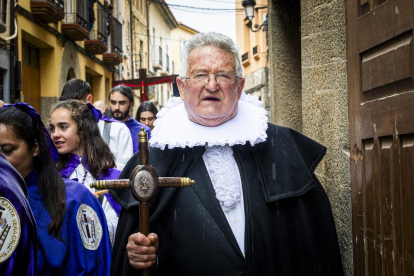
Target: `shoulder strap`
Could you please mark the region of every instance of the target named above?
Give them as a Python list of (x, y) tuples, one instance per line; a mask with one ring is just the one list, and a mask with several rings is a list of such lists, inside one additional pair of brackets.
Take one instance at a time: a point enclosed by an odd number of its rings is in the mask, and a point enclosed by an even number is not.
[(111, 126), (111, 122), (109, 122), (105, 121), (102, 138), (103, 138), (105, 142), (109, 145), (110, 135)]

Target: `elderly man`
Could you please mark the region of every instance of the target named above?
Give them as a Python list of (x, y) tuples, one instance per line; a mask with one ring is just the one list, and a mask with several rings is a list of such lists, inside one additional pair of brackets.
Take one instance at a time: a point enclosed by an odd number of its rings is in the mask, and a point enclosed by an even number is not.
[[(215, 33), (200, 33), (188, 40), (181, 56), (181, 77), (176, 79), (182, 99), (172, 99), (159, 114), (150, 142), (150, 162), (160, 176), (186, 176), (195, 180), (195, 184), (187, 188), (164, 188), (153, 198), (150, 208), (150, 225), (152, 233), (147, 237), (139, 233), (138, 205), (129, 191), (118, 191), (110, 193), (121, 203), (122, 210), (112, 256), (111, 275), (135, 275), (139, 269), (151, 267), (154, 275), (343, 275), (336, 232), (329, 201), (324, 190), (313, 172), (326, 152), (324, 147), (293, 130), (267, 123), (267, 114), (258, 100), (242, 93), (244, 81), (237, 47), (229, 37)], [(132, 170), (139, 162), (139, 158), (134, 154), (119, 178), (128, 178)]]
[[(97, 118), (97, 122), (101, 135), (110, 148), (111, 151), (114, 155), (117, 168), (121, 171), (133, 154), (133, 144), (129, 129), (123, 123), (108, 117), (100, 113), (97, 109), (94, 113)], [(86, 82), (80, 79), (70, 79), (64, 86), (59, 100), (62, 101), (70, 99), (80, 100), (86, 104), (91, 104), (90, 108), (93, 108), (92, 103), (93, 98), (90, 85)]]
[(128, 127), (131, 133), (133, 144), (133, 150), (135, 154), (139, 149), (138, 134), (143, 127), (146, 132), (150, 138), (151, 129), (145, 125), (135, 120), (130, 116), (130, 112), (134, 105), (134, 101), (133, 92), (128, 86), (122, 85), (118, 85), (113, 88), (108, 95), (108, 99), (110, 103), (110, 111), (113, 118), (122, 122)]

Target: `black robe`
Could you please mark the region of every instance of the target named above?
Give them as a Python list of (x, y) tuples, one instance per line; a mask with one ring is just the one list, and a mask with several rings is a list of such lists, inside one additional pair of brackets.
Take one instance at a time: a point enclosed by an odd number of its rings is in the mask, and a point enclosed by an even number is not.
[[(245, 258), (241, 251), (217, 199), (208, 173), (203, 160), (204, 147), (165, 149), (150, 148), (150, 163), (160, 176), (187, 176), (195, 180), (195, 184), (189, 187), (179, 188), (161, 188), (150, 204), (150, 230), (159, 236), (159, 247), (157, 261), (153, 268), (152, 275), (290, 275), (343, 275), (342, 266), (337, 237), (329, 200), (322, 186), (313, 173), (326, 151), (324, 147), (295, 131), (290, 129), (269, 124), (267, 141), (253, 146), (249, 144), (232, 146), (241, 176), (244, 200), (245, 216)], [(137, 271), (130, 266), (126, 250), (129, 235), (139, 231), (138, 206), (129, 190), (110, 192), (122, 207), (112, 256), (111, 275), (137, 275)], [(132, 170), (140, 162), (137, 153), (128, 163), (119, 178), (128, 178)]]

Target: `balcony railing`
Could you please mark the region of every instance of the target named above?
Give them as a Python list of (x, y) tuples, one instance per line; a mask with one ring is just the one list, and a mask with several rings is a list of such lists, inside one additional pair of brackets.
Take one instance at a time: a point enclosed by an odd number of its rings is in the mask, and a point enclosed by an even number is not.
[(97, 18), (90, 33), (89, 40), (98, 40), (106, 45), (108, 44), (107, 38), (109, 34), (108, 31), (108, 22), (109, 24), (108, 16), (108, 12), (106, 8), (99, 2), (97, 2)]
[(249, 52), (244, 53), (241, 57), (242, 63), (242, 64), (246, 66), (250, 64), (250, 61)]
[(111, 46), (110, 52), (104, 53), (103, 56), (103, 60), (113, 66), (120, 65), (118, 64), (122, 62), (122, 24), (115, 17), (111, 17), (111, 34), (110, 38)]
[(121, 57), (123, 53), (122, 48), (122, 25), (120, 21), (114, 17), (112, 17), (112, 32), (111, 32), (114, 37), (113, 44), (114, 46), (112, 51), (117, 54), (121, 55)]
[(57, 8), (63, 12), (64, 10), (64, 2), (66, 1), (62, 0), (31, 0), (31, 2), (40, 3), (44, 2), (48, 2), (52, 4)]
[(69, 0), (65, 5), (65, 16), (64, 23), (69, 24), (77, 24), (87, 30), (89, 29), (89, 13), (88, 0), (77, 0), (76, 3), (76, 11), (74, 8), (74, 0)]
[(159, 46), (159, 65), (163, 66), (162, 59), (162, 54), (163, 50), (162, 52), (162, 48), (163, 47)]
[(253, 56), (258, 54), (258, 46), (256, 46), (252, 48), (252, 52)]
[(55, 24), (62, 20), (64, 17), (64, 4), (65, 6), (64, 0), (31, 0), (31, 12), (39, 18), (44, 21), (48, 23), (55, 23)]

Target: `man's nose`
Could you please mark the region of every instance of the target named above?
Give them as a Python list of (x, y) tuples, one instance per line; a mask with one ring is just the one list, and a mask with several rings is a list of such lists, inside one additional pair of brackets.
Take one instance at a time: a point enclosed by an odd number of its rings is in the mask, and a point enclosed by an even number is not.
[(207, 87), (205, 88), (211, 91), (214, 91), (219, 89), (219, 86), (216, 80), (215, 74), (211, 74), (209, 77), (208, 81), (205, 87)]

